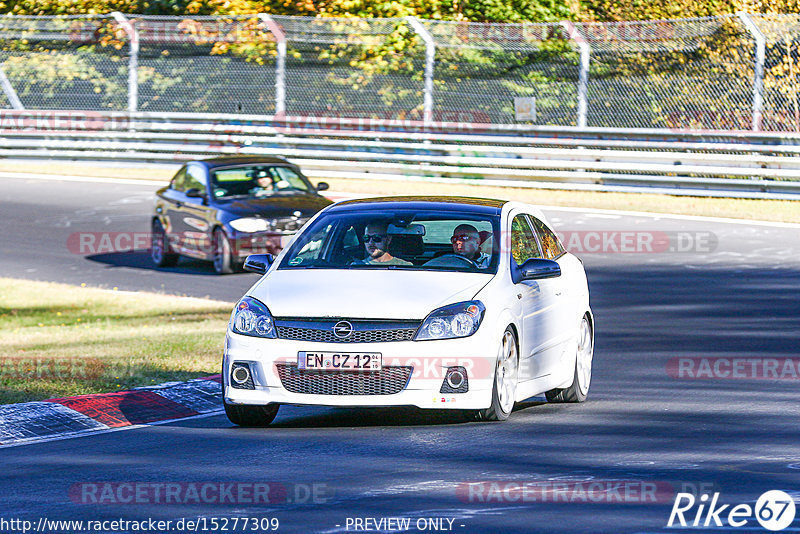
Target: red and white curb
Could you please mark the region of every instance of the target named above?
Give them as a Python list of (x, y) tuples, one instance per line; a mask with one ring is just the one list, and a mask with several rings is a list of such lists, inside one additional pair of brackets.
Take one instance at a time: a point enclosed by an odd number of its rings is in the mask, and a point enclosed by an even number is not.
[(220, 374), (184, 382), (172, 382), (120, 392), (84, 395), (74, 397), (50, 399), (45, 401), (0, 405), (0, 447), (5, 446), (77, 436), (99, 431), (104, 431), (137, 425), (152, 424), (202, 415), (220, 413), (222, 409), (221, 382)]

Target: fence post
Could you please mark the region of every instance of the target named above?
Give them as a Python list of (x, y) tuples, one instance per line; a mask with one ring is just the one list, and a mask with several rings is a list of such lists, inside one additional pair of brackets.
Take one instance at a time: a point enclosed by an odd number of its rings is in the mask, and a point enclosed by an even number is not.
[(130, 44), (130, 50), (128, 72), (128, 112), (132, 114), (137, 112), (138, 108), (138, 67), (139, 43), (139, 37), (138, 32), (125, 15), (117, 11), (110, 13), (115, 20), (123, 29), (129, 38)]
[(426, 46), (426, 58), (424, 80), (423, 122), (423, 125), (427, 127), (433, 122), (433, 81), (435, 57), (435, 42), (432, 36), (416, 17), (408, 16), (405, 19), (418, 36), (422, 39)]
[(753, 107), (752, 126), (752, 131), (760, 131), (762, 126), (763, 106), (763, 81), (765, 58), (766, 39), (764, 35), (754, 22), (748, 13), (739, 11), (737, 15), (756, 41), (756, 52), (754, 72), (752, 109)]
[(285, 114), (285, 62), (287, 51), (286, 37), (281, 27), (269, 14), (263, 13), (259, 13), (258, 17), (265, 24), (276, 40), (277, 47), (275, 93), (275, 114)]
[(23, 110), (25, 109), (20, 100), (15, 90), (10, 82), (1, 66), (0, 67), (0, 85), (8, 100), (13, 110)]
[(587, 127), (588, 103), (588, 81), (591, 49), (588, 43), (571, 21), (562, 21), (561, 24), (568, 34), (569, 39), (574, 40), (578, 46), (580, 51), (580, 66), (578, 86), (578, 96), (577, 127)]

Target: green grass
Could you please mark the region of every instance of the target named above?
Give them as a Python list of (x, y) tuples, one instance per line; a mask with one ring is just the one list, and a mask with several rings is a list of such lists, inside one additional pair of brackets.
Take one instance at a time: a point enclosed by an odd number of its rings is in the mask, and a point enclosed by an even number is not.
[(233, 304), (208, 300), (149, 293), (131, 293), (51, 283), (0, 278), (0, 404), (40, 400), (57, 397), (122, 390), (176, 380), (186, 380), (218, 373), (223, 350), (225, 329)]
[[(374, 195), (452, 195), (475, 196), (522, 201), (540, 205), (579, 207), (691, 215), (800, 223), (800, 204), (796, 201), (737, 199), (681, 196), (641, 193), (585, 192), (577, 191), (500, 187), (482, 185), (437, 183), (414, 181), (391, 181), (344, 179), (333, 178), (324, 180), (331, 184), (331, 191), (343, 193), (358, 193)], [(123, 163), (114, 167), (72, 162), (43, 163), (12, 161), (0, 162), (0, 171), (57, 174), (106, 177), (112, 175), (120, 178), (169, 180), (178, 168), (125, 167)]]

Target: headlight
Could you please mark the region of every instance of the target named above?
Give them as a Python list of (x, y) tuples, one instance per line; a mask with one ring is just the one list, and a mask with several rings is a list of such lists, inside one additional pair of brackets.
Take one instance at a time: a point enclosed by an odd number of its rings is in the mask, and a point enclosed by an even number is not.
[(478, 329), (485, 312), (485, 306), (479, 301), (469, 301), (446, 306), (433, 311), (423, 322), (414, 339), (419, 340), (429, 340), (467, 337), (473, 335)]
[(236, 306), (232, 314), (231, 321), (231, 328), (233, 332), (244, 335), (256, 337), (269, 338), (275, 338), (277, 337), (272, 316), (266, 306), (259, 301), (250, 297), (243, 297)]
[(272, 225), (271, 221), (266, 219), (250, 217), (233, 220), (229, 223), (231, 227), (240, 232), (247, 233), (252, 233), (266, 231), (271, 229)]

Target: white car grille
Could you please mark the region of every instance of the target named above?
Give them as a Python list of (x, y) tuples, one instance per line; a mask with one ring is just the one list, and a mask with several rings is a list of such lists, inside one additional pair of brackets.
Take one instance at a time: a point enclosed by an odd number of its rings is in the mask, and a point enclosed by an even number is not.
[(378, 371), (331, 371), (298, 369), (296, 364), (277, 364), (278, 373), (282, 384), (285, 389), (293, 393), (321, 395), (389, 395), (398, 393), (404, 390), (413, 371), (413, 366), (403, 366), (385, 367)]

